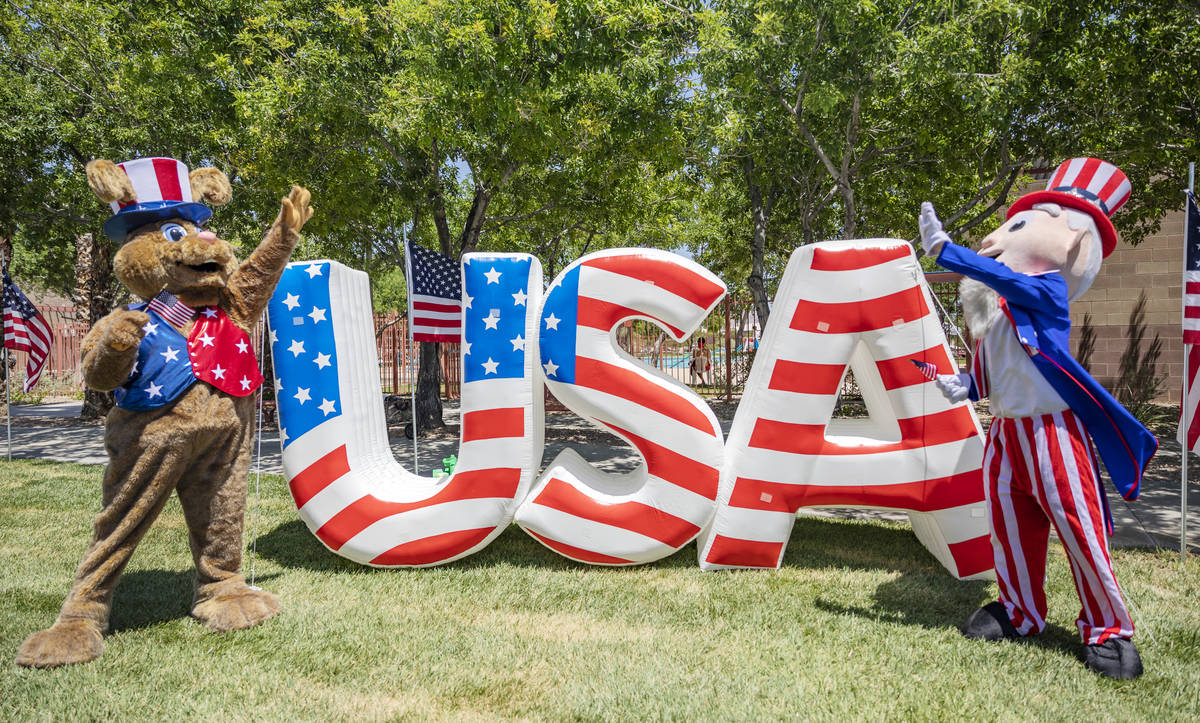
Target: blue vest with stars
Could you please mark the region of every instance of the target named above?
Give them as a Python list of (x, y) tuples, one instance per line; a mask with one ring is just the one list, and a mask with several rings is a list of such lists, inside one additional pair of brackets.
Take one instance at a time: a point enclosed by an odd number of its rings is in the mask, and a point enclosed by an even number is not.
[(186, 338), (173, 326), (148, 307), (147, 302), (128, 306), (130, 310), (145, 311), (151, 318), (145, 328), (146, 332), (138, 348), (137, 360), (130, 376), (123, 386), (113, 391), (118, 408), (138, 411), (158, 408), (174, 401), (197, 381), (193, 371)]

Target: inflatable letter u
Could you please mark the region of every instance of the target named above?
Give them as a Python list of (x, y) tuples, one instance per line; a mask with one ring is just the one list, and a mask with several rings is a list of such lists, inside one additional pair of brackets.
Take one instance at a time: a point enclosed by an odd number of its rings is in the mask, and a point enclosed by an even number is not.
[(284, 473), (302, 520), (326, 547), (349, 560), (378, 567), (430, 566), (450, 562), (483, 548), (511, 522), (517, 502), (526, 495), (542, 453), (542, 385), (534, 367), (537, 359), (537, 311), (542, 293), (542, 274), (539, 260), (526, 254), (469, 254), (463, 259), (463, 373), (459, 461), (451, 477), (439, 479), (421, 477), (401, 467), (393, 457), (387, 436), (367, 275), (331, 261), (296, 262), (287, 267), (268, 307)]

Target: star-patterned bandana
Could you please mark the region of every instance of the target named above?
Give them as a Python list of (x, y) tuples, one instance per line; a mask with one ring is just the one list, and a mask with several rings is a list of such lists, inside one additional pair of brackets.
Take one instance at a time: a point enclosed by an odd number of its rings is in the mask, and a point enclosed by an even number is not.
[(222, 309), (214, 307), (208, 307), (201, 310), (188, 338), (188, 349), (195, 377), (233, 396), (246, 396), (256, 391), (263, 380), (248, 334), (235, 324)]
[(248, 334), (234, 324), (224, 312), (214, 307), (202, 308), (187, 339), (150, 304), (139, 304), (129, 307), (135, 310), (145, 310), (150, 316), (150, 321), (143, 327), (144, 337), (138, 349), (138, 358), (127, 382), (114, 393), (118, 406), (124, 409), (143, 410), (158, 408), (175, 400), (199, 379), (233, 396), (248, 396), (258, 389), (262, 379)]

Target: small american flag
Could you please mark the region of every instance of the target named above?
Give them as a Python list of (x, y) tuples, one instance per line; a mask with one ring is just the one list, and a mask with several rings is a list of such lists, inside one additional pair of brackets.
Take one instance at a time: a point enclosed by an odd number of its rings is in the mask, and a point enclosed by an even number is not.
[(45, 320), (28, 299), (19, 289), (8, 274), (3, 272), (4, 320), (4, 346), (29, 353), (23, 390), (27, 393), (36, 385), (50, 352), (53, 335)]
[(1200, 454), (1200, 417), (1197, 413), (1200, 402), (1200, 347), (1200, 260), (1200, 211), (1197, 207), (1193, 192), (1189, 191), (1187, 195), (1187, 218), (1185, 234), (1186, 263), (1184, 273), (1183, 325), (1182, 338), (1185, 350), (1186, 366), (1183, 381), (1181, 416), (1178, 432), (1178, 439), (1185, 449)]
[(925, 378), (930, 381), (935, 381), (938, 374), (936, 365), (915, 359), (909, 359), (918, 369)]
[(411, 339), (420, 342), (447, 342), (456, 343), (461, 340), (462, 326), (461, 272), (459, 263), (455, 260), (406, 241), (405, 245), (408, 264), (408, 286), (410, 329)]
[(149, 302), (149, 308), (157, 313), (174, 326), (182, 328), (195, 316), (195, 310), (182, 302), (168, 291), (163, 290)]

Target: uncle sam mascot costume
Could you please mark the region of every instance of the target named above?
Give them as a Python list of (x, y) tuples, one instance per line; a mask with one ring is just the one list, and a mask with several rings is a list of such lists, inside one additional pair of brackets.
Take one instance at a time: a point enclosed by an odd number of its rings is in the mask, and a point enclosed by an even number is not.
[(934, 382), (952, 402), (989, 396), (994, 419), (987, 437), (984, 462), (990, 528), (1000, 599), (972, 613), (962, 628), (966, 637), (990, 640), (1018, 638), (1040, 632), (1046, 625), (1045, 577), (1048, 536), (1051, 524), (1064, 544), (1082, 607), (1077, 624), (1085, 646), (1085, 665), (1105, 676), (1129, 679), (1142, 674), (1142, 663), (1131, 638), (1134, 627), (1113, 572), (1106, 537), (1112, 525), (1095, 455), (1097, 449), (1118, 491), (1129, 501), (1138, 498), (1141, 475), (1159, 442), (1069, 354), (1069, 303), (1086, 292), (1118, 240), (1109, 216), (1127, 200), (1131, 186), (1124, 173), (1112, 164), (1095, 158), (1075, 158), (1060, 165), (1044, 190), (1024, 195), (1009, 208), (1006, 222), (983, 240), (978, 253), (950, 241), (929, 202), (921, 206), (920, 227), (923, 250), (945, 268), (965, 275), (961, 291), (967, 324), (978, 344), (970, 374), (939, 375)]

